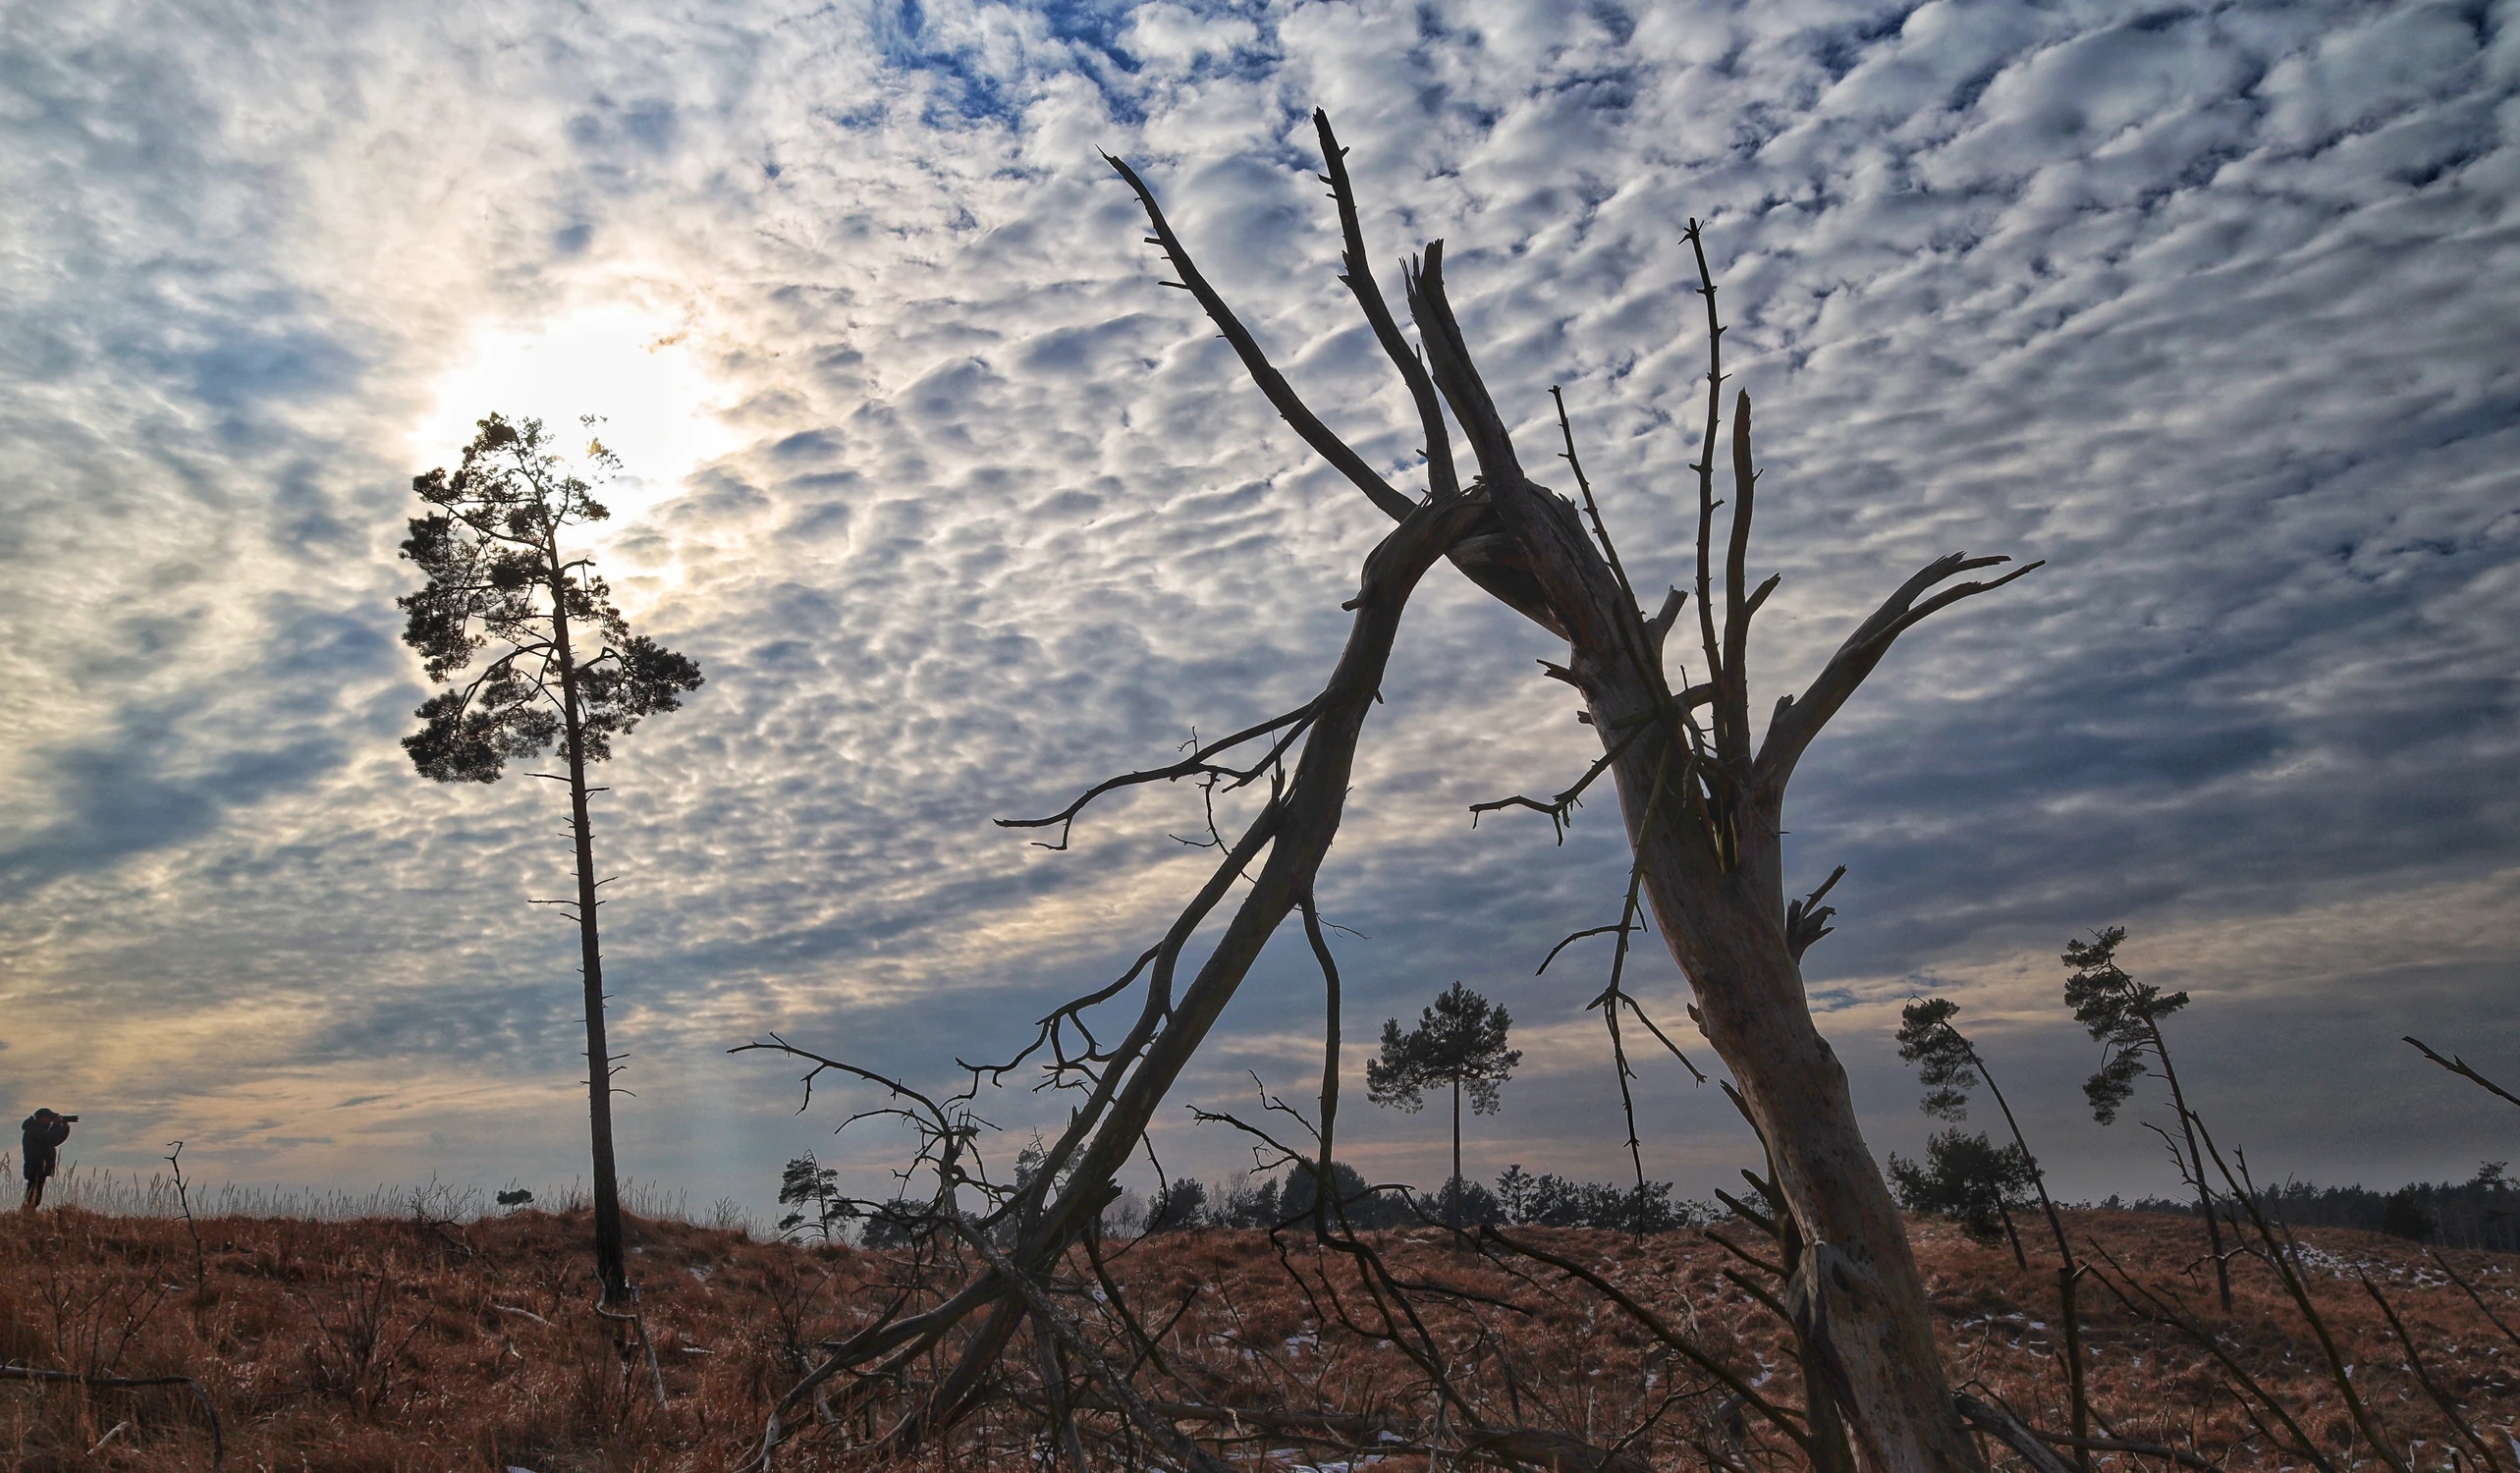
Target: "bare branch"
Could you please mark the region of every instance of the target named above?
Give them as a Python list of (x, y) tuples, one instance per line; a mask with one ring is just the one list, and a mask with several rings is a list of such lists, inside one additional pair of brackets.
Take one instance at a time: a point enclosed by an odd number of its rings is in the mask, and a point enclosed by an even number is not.
[(1994, 1436), (2022, 1457), (2036, 1473), (2073, 1473), (2073, 1467), (2050, 1449), (2035, 1432), (2008, 1411), (1965, 1394), (1954, 1396), (1954, 1402), (1962, 1417), (1971, 1425)]
[(1103, 157), (1135, 193), (1155, 233), (1153, 238), (1189, 291), (1233, 349), (1270, 403), (1308, 444), (1397, 522), (1408, 517), (1414, 502), (1395, 488), (1342, 440), (1320, 421), (1268, 359), (1254, 338), (1195, 265), (1188, 251), (1169, 225), (1150, 188), (1128, 164), (1108, 152)]
[(1406, 298), (1426, 348), (1431, 375), (1472, 445), (1483, 478), (1492, 483), (1521, 482), (1523, 474), (1504, 421), (1477, 371), (1444, 293), (1441, 241), (1429, 242), (1420, 260), (1405, 274)]
[(1712, 596), (1712, 531), (1715, 508), (1713, 459), (1720, 418), (1720, 394), (1723, 381), (1721, 342), (1724, 329), (1719, 317), (1716, 300), (1717, 288), (1706, 259), (1701, 224), (1692, 217), (1683, 238), (1692, 248), (1701, 280), (1698, 291), (1705, 300), (1709, 337), (1708, 396), (1705, 426), (1699, 456), (1693, 465), (1699, 484), (1696, 554), (1698, 613), (1709, 682), (1720, 684), (1725, 671), (1715, 621)]
[(2259, 1419), (2254, 1406), (2262, 1406), (2280, 1423), (2288, 1436), (2290, 1451), (2305, 1458), (2321, 1473), (2339, 1473), (2332, 1461), (2321, 1451), (2290, 1411), (2239, 1363), (2218, 1335), (2197, 1320), (2175, 1297), (2156, 1290), (2136, 1279), (2096, 1241), (2092, 1250), (2115, 1272), (2117, 1278), (2093, 1270), (2093, 1277), (2132, 1314), (2178, 1331), (2217, 1361), (2235, 1391), (2246, 1391), (2247, 1396), (2237, 1398), (2270, 1441), (2284, 1446), (2288, 1439), (2277, 1436)]
[[(1073, 820), (1095, 798), (1122, 788), (1203, 775), (1233, 779), (1233, 787), (1243, 786), (1268, 769), (1305, 728), (1316, 703), (1311, 703), (1199, 747), (1180, 761), (1161, 768), (1121, 775), (1096, 784), (1059, 813), (1036, 819), (995, 819), (996, 826), (1010, 828), (1063, 827), (1059, 842), (1037, 846), (1057, 851), (1065, 851)], [(1212, 765), (1208, 758), (1287, 726), (1292, 728), (1251, 768), (1238, 770)]]
[(2499, 1318), (2479, 1290), (2459, 1274), (2438, 1250), (2428, 1250), (2429, 1255), (2450, 1281), (2464, 1291), (2489, 1322), (2517, 1347), (2520, 1347), (2520, 1332), (2516, 1332)]
[[(1752, 465), (1750, 398), (1745, 390), (1737, 392), (1731, 438), (1734, 489), (1725, 574), (1726, 602), (1724, 658), (1717, 683), (1729, 691), (1716, 704), (1716, 731), (1719, 760), (1737, 775), (1748, 763), (1746, 646), (1752, 604), (1745, 590), (1747, 552), (1754, 512), (1756, 472)], [(1762, 602), (1773, 582), (1758, 595)]]
[[(1134, 1149), (1158, 1106), (1235, 992), (1278, 926), (1310, 888), (1340, 825), (1361, 726), (1376, 700), (1408, 595), (1422, 576), (1484, 510), (1469, 498), (1417, 509), (1368, 556), (1348, 643), (1320, 698), (1289, 787), (1269, 810), (1276, 826), (1265, 863), (1178, 1005), (1146, 1027), (1142, 1050), (1124, 1078), (1113, 1065), (1052, 1158), (1074, 1163), (1057, 1196), (1030, 1219), (1013, 1262), (1045, 1264), (1090, 1223), (1110, 1199), (1114, 1175)], [(1016, 1317), (1002, 1303), (966, 1344), (955, 1368), (933, 1389), (924, 1411), (905, 1422), (892, 1440), (896, 1450), (906, 1451), (962, 1413), (1013, 1334)], [(1054, 1179), (1057, 1169), (1046, 1159), (1040, 1179)]]
[(222, 1428), (211, 1398), (197, 1381), (182, 1375), (130, 1378), (6, 1365), (0, 1367), (0, 1379), (72, 1384), (89, 1388), (139, 1389), (181, 1385), (191, 1390), (208, 1425), (213, 1443), (213, 1469), (222, 1467), (224, 1458), (224, 1441)]
[(1621, 999), (1636, 1016), (1690, 1073), (1698, 1084), (1709, 1082), (1709, 1076), (1699, 1069), (1669, 1036), (1644, 1010), (1632, 995), (1621, 993)]
[(1596, 936), (1616, 933), (1624, 929), (1619, 923), (1588, 928), (1571, 933), (1553, 947), (1540, 965), (1535, 970), (1534, 976), (1544, 974), (1548, 966), (1564, 948), (1576, 941)]
[(1228, 1464), (1186, 1438), (1171, 1420), (1160, 1414), (1056, 1308), (1030, 1276), (1019, 1270), (966, 1223), (956, 1224), (968, 1245), (1022, 1298), (1037, 1326), (1082, 1362), (1107, 1393), (1179, 1465), (1196, 1473), (1233, 1473)]
[(1959, 600), (2000, 588), (2045, 565), (2037, 560), (1995, 579), (1958, 584), (1917, 602), (1929, 589), (1961, 573), (2010, 562), (2006, 555), (1972, 557), (1957, 552), (1936, 560), (1909, 579), (1847, 638), (1799, 698), (1781, 697), (1756, 763), (1753, 781), (1762, 793), (1780, 797), (1794, 768), (1811, 741), (1876, 667), (1900, 632)]
[(2468, 1079), (2507, 1102), (2520, 1106), (2520, 1098), (2481, 1074), (2456, 1056), (2446, 1059), (2427, 1045), (2412, 1036), (2405, 1036), (2403, 1040), (2418, 1049), (2425, 1057), (2443, 1068)]
[(1581, 794), (1616, 762), (1648, 728), (1650, 723), (1638, 721), (1571, 786), (1546, 802), (1523, 795), (1470, 804), (1475, 828), (1477, 814), (1520, 807), (1539, 812), (1551, 818), (1558, 842), (1562, 845), (1573, 807), (1580, 806)]
[(1334, 1198), (1335, 1130), (1338, 1108), (1342, 1036), (1342, 985), (1336, 962), (1323, 932), (1315, 900), (1308, 892), (1299, 901), (1307, 939), (1325, 982), (1324, 1063), (1319, 1095), (1319, 1118), (1315, 1204), (1326, 1204)]
[(2491, 1446), (2477, 1436), (2455, 1399), (2438, 1384), (2424, 1366), (2420, 1352), (2393, 1305), (2372, 1282), (2367, 1273), (2357, 1269), (2357, 1277), (2367, 1293), (2382, 1311), (2392, 1333), (2402, 1347), (2406, 1365), (2421, 1387), (2489, 1473), (2501, 1473), (2499, 1461)]
[(1647, 1307), (1588, 1266), (1506, 1235), (1492, 1227), (1482, 1227), (1480, 1238), (1552, 1267), (1582, 1282), (1613, 1302), (1665, 1346), (1725, 1387), (1749, 1407), (1757, 1411), (1798, 1447), (1808, 1451), (1811, 1445), (1807, 1433), (1792, 1420), (1792, 1413), (1768, 1400), (1716, 1358), (1665, 1323)]
[(1840, 864), (1813, 893), (1788, 904), (1786, 923), (1787, 949), (1797, 964), (1808, 948), (1834, 930), (1826, 922), (1835, 913), (1835, 908), (1818, 903), (1846, 873), (1846, 866)]
[(1665, 603), (1647, 625), (1648, 637), (1652, 648), (1659, 657), (1665, 646), (1668, 635), (1687, 600), (1687, 595), (1677, 587), (1668, 589)]
[[(1616, 552), (1615, 542), (1604, 521), (1588, 478), (1580, 464), (1561, 390), (1554, 384), (1550, 391), (1556, 409), (1564, 448), (1562, 455), (1576, 480), (1583, 510), (1591, 522), (1604, 557), (1626, 602), (1634, 606), (1638, 602), (1632, 585)], [(1622, 624), (1618, 627), (1628, 653), (1638, 663), (1640, 680), (1650, 685), (1659, 676), (1659, 662), (1653, 658), (1653, 644), (1641, 648), (1634, 640), (1644, 630)]]
[(1325, 110), (1315, 109), (1314, 120), (1325, 161), (1324, 182), (1330, 185), (1338, 209), (1343, 244), (1342, 282), (1353, 293), (1378, 341), (1398, 371), (1416, 407), (1425, 440), (1431, 498), (1445, 501), (1460, 493), (1441, 403), (1423, 362), (1402, 336), (1383, 295), (1366, 254), (1355, 198), (1344, 161), (1345, 149), (1338, 143)]

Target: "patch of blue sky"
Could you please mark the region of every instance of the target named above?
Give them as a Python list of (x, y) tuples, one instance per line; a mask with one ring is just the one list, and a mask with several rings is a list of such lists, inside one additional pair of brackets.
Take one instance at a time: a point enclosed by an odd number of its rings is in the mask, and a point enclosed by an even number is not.
[(362, 365), (358, 355), (330, 337), (301, 328), (269, 332), (230, 321), (213, 326), (208, 344), (167, 355), (162, 365), (189, 380), (194, 398), (209, 407), (235, 411), (267, 400), (298, 400), (354, 388)]
[[(991, 68), (975, 45), (943, 45), (921, 0), (902, 0), (878, 31), (886, 64), (902, 72), (925, 74), (944, 82), (921, 121), (932, 127), (991, 122), (1013, 125), (1020, 121), (1024, 93), (1047, 73), (1010, 75)], [(1143, 6), (1133, 0), (1038, 0), (1010, 8), (1039, 18), (1043, 33), (1058, 46), (1026, 57), (1020, 67), (1069, 71), (1094, 84), (1114, 121), (1130, 127), (1144, 123), (1147, 114), (1143, 99), (1146, 59), (1128, 49), (1127, 35)], [(1258, 35), (1252, 42), (1200, 52), (1185, 68), (1190, 81), (1223, 77), (1252, 79), (1270, 76), (1284, 59), (1265, 6), (1246, 2), (1188, 6), (1202, 18), (1239, 18), (1253, 22)], [(843, 126), (871, 126), (881, 120), (878, 112), (838, 116)]]
[[(1007, 87), (1009, 80), (987, 70), (977, 47), (941, 47), (921, 0), (902, 0), (889, 16), (878, 13), (876, 34), (885, 64), (896, 71), (928, 75), (944, 83), (921, 114), (921, 124), (932, 129), (992, 122), (1013, 126), (1020, 121), (1021, 107)], [(882, 114), (861, 112), (838, 118), (846, 126), (867, 126), (882, 122)]]

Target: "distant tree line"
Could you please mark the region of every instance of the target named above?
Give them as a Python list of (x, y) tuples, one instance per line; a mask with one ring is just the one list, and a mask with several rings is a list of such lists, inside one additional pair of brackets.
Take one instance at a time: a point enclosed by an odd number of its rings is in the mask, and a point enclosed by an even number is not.
[[(1630, 1232), (1671, 1231), (1704, 1226), (1726, 1215), (1712, 1203), (1673, 1198), (1673, 1184), (1578, 1181), (1510, 1165), (1491, 1187), (1472, 1182), (1456, 1183), (1435, 1193), (1417, 1193), (1398, 1185), (1376, 1186), (1348, 1163), (1333, 1163), (1334, 1189), (1348, 1227), (1361, 1230), (1440, 1225), (1588, 1228)], [(1148, 1199), (1131, 1194), (1106, 1215), (1106, 1229), (1123, 1235), (1216, 1228), (1272, 1228), (1308, 1220), (1317, 1199), (1317, 1175), (1310, 1162), (1295, 1162), (1274, 1176), (1244, 1177), (1215, 1190), (1195, 1176), (1169, 1176)], [(930, 1228), (925, 1203), (861, 1201), (841, 1195), (835, 1173), (808, 1154), (786, 1165), (780, 1201), (795, 1209), (778, 1222), (783, 1235), (830, 1242), (853, 1233), (863, 1247), (903, 1247)]]
[[(1436, 1193), (1414, 1193), (1397, 1185), (1377, 1189), (1347, 1163), (1333, 1163), (1334, 1185), (1348, 1225), (1359, 1229), (1411, 1227), (1424, 1225), (1575, 1227), (1636, 1232), (1676, 1230), (1716, 1221), (1726, 1215), (1709, 1203), (1673, 1199), (1671, 1182), (1627, 1183), (1575, 1181), (1553, 1173), (1531, 1174), (1518, 1164), (1509, 1166), (1492, 1187), (1457, 1179)], [(1216, 1193), (1191, 1176), (1172, 1179), (1148, 1205), (1142, 1230), (1154, 1232), (1201, 1228), (1269, 1228), (1307, 1220), (1316, 1199), (1316, 1174), (1309, 1163), (1297, 1163), (1277, 1176), (1246, 1179)]]
[[(2258, 1203), (2291, 1227), (2343, 1228), (2374, 1231), (2444, 1247), (2500, 1252), (2520, 1252), (2520, 1190), (2506, 1174), (2507, 1163), (2481, 1163), (2476, 1174), (2466, 1182), (2412, 1183), (2389, 1192), (2359, 1186), (2321, 1186), (2304, 1181), (2260, 1189)], [(2199, 1211), (2194, 1201), (2149, 1197), (2128, 1201), (2112, 1195), (2098, 1206), (2195, 1216)]]

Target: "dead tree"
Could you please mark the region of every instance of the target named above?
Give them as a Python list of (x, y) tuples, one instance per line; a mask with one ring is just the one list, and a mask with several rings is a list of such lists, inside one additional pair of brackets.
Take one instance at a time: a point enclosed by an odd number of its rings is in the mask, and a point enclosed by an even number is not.
[[(1528, 807), (1559, 823), (1605, 773), (1618, 791), (1634, 860), (1621, 946), (1646, 905), (1695, 991), (1699, 1023), (1731, 1069), (1774, 1157), (1777, 1182), (1809, 1243), (1791, 1283), (1790, 1307), (1824, 1384), (1875, 1469), (1895, 1473), (1981, 1467), (1945, 1376), (1904, 1227), (1859, 1128), (1842, 1068), (1810, 1017), (1798, 962), (1826, 913), (1784, 898), (1780, 822), (1785, 786), (1809, 744), (1909, 627), (2038, 565), (1985, 582), (1950, 580), (2008, 559), (1951, 554), (1927, 565), (1860, 625), (1801, 694), (1779, 700), (1763, 740), (1753, 742), (1745, 654), (1750, 622), (1779, 580), (1747, 581), (1755, 490), (1747, 394), (1736, 397), (1728, 440), (1734, 480), (1728, 519), (1716, 517), (1722, 327), (1696, 223), (1689, 227), (1709, 321), (1708, 424), (1695, 465), (1697, 680), (1673, 678), (1681, 646), (1666, 648), (1688, 598), (1675, 589), (1654, 614), (1642, 608), (1566, 441), (1580, 503), (1533, 482), (1475, 365), (1446, 295), (1441, 241), (1407, 264), (1404, 293), (1424, 357), (1401, 332), (1369, 266), (1342, 150), (1319, 113), (1315, 119), (1344, 241), (1342, 280), (1412, 396), (1425, 439), (1425, 494), (1405, 494), (1319, 419), (1281, 375), (1172, 229), (1147, 184), (1123, 160), (1107, 159), (1143, 204), (1155, 244), (1284, 419), (1396, 524), (1365, 559), (1346, 646), (1321, 693), (1295, 709), (1196, 749), (1178, 762), (1100, 783), (1056, 815), (1011, 824), (1066, 832), (1095, 797), (1126, 786), (1189, 778), (1227, 789), (1267, 783), (1268, 797), (1163, 938), (1117, 982), (1049, 1012), (1022, 1054), (972, 1074), (998, 1076), (1032, 1060), (1084, 1097), (1035, 1169), (973, 1230), (1012, 1229), (1016, 1245), (946, 1302), (897, 1330), (929, 1346), (964, 1318), (983, 1315), (952, 1369), (892, 1434), (896, 1450), (911, 1449), (974, 1406), (1027, 1311), (1024, 1277), (1046, 1273), (1118, 1192), (1114, 1176), (1277, 927), (1300, 913), (1329, 988), (1338, 985), (1313, 904), (1314, 880), (1339, 829), (1355, 750), (1412, 590), (1442, 559), (1570, 647), (1549, 674), (1575, 688), (1604, 752), (1577, 783), (1552, 799), (1508, 798), (1482, 808)], [(1142, 1007), (1124, 1035), (1105, 1042), (1086, 1027), (1083, 1013), (1143, 982)], [(1337, 1013), (1332, 1011), (1315, 1161), (1335, 1162)], [(1176, 976), (1187, 942), (1239, 887), (1241, 900), (1186, 986)], [(1466, 486), (1455, 468), (1449, 410), (1477, 468)]]

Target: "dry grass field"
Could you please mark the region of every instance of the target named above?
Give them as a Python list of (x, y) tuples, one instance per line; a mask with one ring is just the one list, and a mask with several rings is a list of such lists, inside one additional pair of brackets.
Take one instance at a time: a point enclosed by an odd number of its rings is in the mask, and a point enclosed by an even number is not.
[[(0, 1359), (13, 1366), (126, 1378), (192, 1377), (218, 1417), (227, 1468), (307, 1473), (528, 1469), (535, 1473), (736, 1468), (757, 1452), (764, 1416), (820, 1340), (866, 1323), (908, 1271), (905, 1256), (754, 1241), (735, 1231), (640, 1220), (632, 1258), (666, 1399), (658, 1406), (648, 1367), (590, 1310), (585, 1219), (530, 1211), (483, 1221), (203, 1219), (198, 1259), (183, 1222), (60, 1209), (12, 1220), (0, 1242)], [(1339, 1473), (1375, 1460), (1399, 1473), (1458, 1462), (1414, 1361), (1336, 1323), (1360, 1303), (1347, 1262), (1279, 1255), (1258, 1231), (1174, 1233), (1105, 1248), (1110, 1271), (1161, 1344), (1139, 1373), (1146, 1394), (1161, 1401), (1362, 1419), (1305, 1429), (1229, 1419), (1198, 1426), (1238, 1466)], [(1373, 1236), (1416, 1299), (1448, 1370), (1485, 1420), (1563, 1432), (1644, 1467), (1792, 1466), (1800, 1461), (1593, 1289), (1527, 1259), (1498, 1264), (1422, 1230)], [(2303, 1232), (2299, 1256), (2357, 1386), (2399, 1456), (2416, 1470), (2454, 1467), (2450, 1430), (2356, 1275), (2382, 1285), (2423, 1354), (2425, 1369), (2501, 1457), (2512, 1457), (2519, 1348), (2413, 1244), (2355, 1232)], [(2237, 1313), (2217, 1315), (2195, 1225), (2177, 1218), (2096, 1211), (2069, 1214), (2069, 1229), (2197, 1311), (2234, 1360), (2288, 1405), (2342, 1468), (2380, 1465), (2355, 1433), (2311, 1332), (2263, 1264), (2237, 1264)], [(2054, 1274), (1927, 1222), (1913, 1228), (1955, 1374), (2047, 1430), (2065, 1426), (2063, 1384), (2054, 1352)], [(2254, 1433), (2216, 1363), (2178, 1333), (2131, 1316), (2103, 1289), (2085, 1284), (2093, 1401), (2110, 1436), (2176, 1447), (2232, 1469), (2296, 1467)], [(1600, 1231), (1530, 1229), (1527, 1238), (1596, 1270), (1779, 1401), (1800, 1400), (1789, 1333), (1722, 1271), (1741, 1264), (1694, 1230), (1635, 1240)], [(0, 1465), (24, 1469), (210, 1469), (214, 1450), (202, 1401), (184, 1384), (136, 1389), (0, 1381)], [(939, 1366), (906, 1367), (906, 1387), (871, 1393), (839, 1386), (777, 1456), (779, 1468), (860, 1468), (884, 1461), (867, 1440)], [(895, 1462), (950, 1472), (1042, 1467), (1035, 1383), (1007, 1384), (950, 1439)], [(2455, 1253), (2448, 1260), (2517, 1329), (2515, 1260)], [(1087, 1412), (1087, 1445), (1097, 1467), (1152, 1464), (1115, 1419)], [(1116, 1357), (1131, 1353), (1080, 1262), (1069, 1297)], [(2111, 1451), (2096, 1467), (2170, 1466)]]

